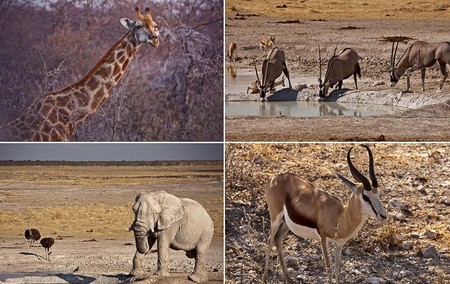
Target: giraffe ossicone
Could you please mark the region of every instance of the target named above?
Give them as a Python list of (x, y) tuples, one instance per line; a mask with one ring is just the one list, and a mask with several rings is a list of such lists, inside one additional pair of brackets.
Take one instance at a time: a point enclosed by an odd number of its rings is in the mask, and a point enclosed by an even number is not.
[(5, 141), (70, 141), (77, 131), (77, 127), (84, 123), (90, 116), (96, 112), (109, 96), (113, 87), (118, 83), (134, 55), (142, 44), (147, 43), (154, 47), (159, 47), (159, 32), (148, 7), (143, 15), (136, 6), (136, 22), (124, 17), (119, 21), (129, 31), (111, 47), (94, 67), (90, 70), (86, 76), (76, 83), (58, 91), (43, 94), (36, 99), (22, 116), (13, 121), (0, 127), (0, 140)]

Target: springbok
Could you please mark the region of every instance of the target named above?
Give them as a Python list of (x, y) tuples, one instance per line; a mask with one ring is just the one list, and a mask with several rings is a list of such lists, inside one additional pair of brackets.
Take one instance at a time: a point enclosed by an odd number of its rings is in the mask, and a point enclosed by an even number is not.
[[(250, 87), (247, 87), (247, 95), (249, 92), (249, 90), (251, 90), (250, 94), (255, 94), (259, 93), (259, 89), (257, 83), (257, 81), (253, 81), (250, 83)], [(273, 87), (275, 87), (281, 85), (284, 87), (285, 85), (285, 80), (283, 75), (281, 79), (282, 80), (275, 81)]]
[(327, 69), (323, 84), (322, 80), (321, 55), (320, 46), (319, 49), (319, 97), (324, 98), (327, 94), (329, 87), (334, 87), (334, 84), (338, 83), (336, 87), (337, 88), (341, 89), (342, 87), (343, 80), (348, 78), (352, 75), (354, 76), (355, 88), (358, 89), (357, 85), (357, 81), (356, 74), (361, 78), (361, 70), (358, 61), (360, 57), (358, 55), (354, 50), (350, 48), (346, 48), (341, 51), (337, 56), (335, 55), (336, 49), (333, 55), (329, 60)]
[(262, 39), (260, 42), (260, 50), (262, 50), (266, 48), (273, 48), (275, 44), (275, 36), (270, 36), (270, 37), (269, 41), (268, 39)]
[(406, 71), (407, 83), (406, 89), (409, 90), (410, 86), (410, 80), (411, 72), (417, 70), (421, 70), (422, 90), (423, 92), (425, 89), (425, 68), (433, 66), (437, 62), (439, 65), (443, 78), (440, 84), (441, 91), (448, 76), (446, 65), (450, 63), (450, 42), (430, 43), (422, 41), (416, 41), (410, 45), (396, 64), (395, 63), (398, 44), (398, 41), (394, 51), (394, 42), (392, 43), (390, 63), (390, 75), (391, 87), (394, 87), (402, 76)]
[(237, 47), (235, 42), (230, 42), (229, 46), (228, 47), (228, 57), (230, 62), (234, 61), (233, 60), (233, 55), (236, 49), (236, 47)]
[(263, 277), (263, 282), (266, 282), (271, 250), (274, 242), (278, 252), (278, 257), (287, 283), (293, 283), (288, 274), (283, 255), (282, 246), (283, 236), (290, 230), (299, 237), (320, 240), (327, 273), (328, 282), (331, 282), (331, 267), (328, 252), (330, 242), (335, 244), (335, 274), (336, 282), (340, 283), (340, 266), (342, 249), (346, 242), (355, 236), (363, 226), (368, 215), (383, 221), (387, 219), (387, 213), (379, 198), (378, 183), (375, 175), (373, 157), (372, 153), (368, 146), (360, 145), (367, 149), (369, 157), (369, 171), (371, 182), (365, 177), (360, 172), (351, 162), (350, 154), (353, 147), (347, 152), (347, 159), (350, 171), (353, 177), (358, 183), (354, 183), (336, 171), (337, 176), (347, 187), (351, 188), (352, 193), (346, 206), (336, 197), (316, 188), (314, 184), (307, 180), (290, 173), (281, 174), (273, 178), (266, 187), (265, 193), (270, 215), (271, 223)]
[(273, 90), (276, 78), (277, 79), (283, 72), (288, 79), (289, 84), (289, 88), (293, 88), (291, 84), (288, 70), (285, 61), (285, 54), (283, 50), (277, 48), (273, 48), (268, 54), (267, 58), (263, 61), (262, 68), (262, 82), (260, 81), (257, 69), (255, 63), (255, 69), (257, 80), (257, 87), (259, 88), (261, 101), (264, 100), (266, 95), (267, 89)]

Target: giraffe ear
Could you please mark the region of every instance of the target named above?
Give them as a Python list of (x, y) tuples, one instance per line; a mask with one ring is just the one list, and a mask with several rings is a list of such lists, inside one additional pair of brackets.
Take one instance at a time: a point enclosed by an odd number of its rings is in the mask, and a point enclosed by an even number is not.
[(132, 28), (135, 24), (135, 22), (134, 22), (128, 18), (122, 18), (120, 21), (123, 26), (128, 29), (132, 29)]

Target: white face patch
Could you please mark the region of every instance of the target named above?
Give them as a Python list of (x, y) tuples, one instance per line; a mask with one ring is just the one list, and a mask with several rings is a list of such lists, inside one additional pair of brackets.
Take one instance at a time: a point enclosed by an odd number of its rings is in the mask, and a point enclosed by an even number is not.
[(310, 239), (315, 239), (319, 240), (321, 239), (319, 234), (318, 234), (317, 230), (312, 228), (300, 225), (297, 224), (292, 221), (288, 215), (288, 213), (285, 204), (283, 207), (283, 214), (285, 218), (286, 223), (288, 227), (294, 234), (303, 238)]
[(380, 220), (384, 220), (383, 216), (387, 217), (387, 215), (386, 211), (379, 198), (379, 194), (372, 191), (368, 191), (364, 190), (361, 197), (362, 207), (363, 212), (367, 215), (375, 218)]

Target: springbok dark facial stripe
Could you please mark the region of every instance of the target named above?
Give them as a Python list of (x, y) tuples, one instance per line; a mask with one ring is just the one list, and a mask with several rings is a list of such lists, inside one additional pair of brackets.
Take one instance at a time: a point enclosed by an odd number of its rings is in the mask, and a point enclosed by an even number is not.
[(363, 200), (369, 203), (373, 211), (376, 215), (378, 214), (373, 205), (370, 199), (363, 193), (362, 194)]

